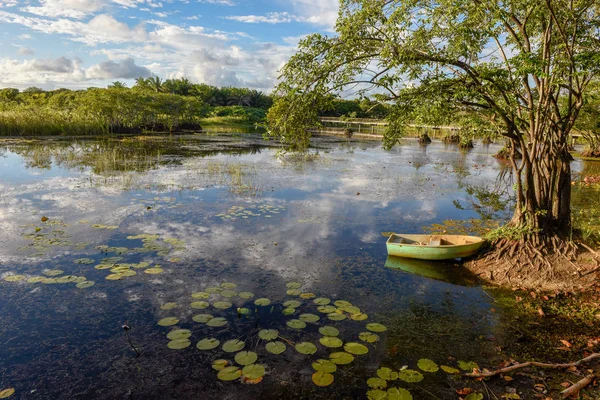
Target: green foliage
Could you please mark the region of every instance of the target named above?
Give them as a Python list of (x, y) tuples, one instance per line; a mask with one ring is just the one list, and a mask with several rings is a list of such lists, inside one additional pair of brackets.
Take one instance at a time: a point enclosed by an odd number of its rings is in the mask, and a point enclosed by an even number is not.
[(536, 229), (529, 225), (521, 225), (517, 226), (509, 225), (505, 225), (494, 230), (488, 233), (485, 237), (488, 241), (493, 242), (501, 239), (518, 240), (522, 239), (528, 235), (532, 235), (536, 233)]

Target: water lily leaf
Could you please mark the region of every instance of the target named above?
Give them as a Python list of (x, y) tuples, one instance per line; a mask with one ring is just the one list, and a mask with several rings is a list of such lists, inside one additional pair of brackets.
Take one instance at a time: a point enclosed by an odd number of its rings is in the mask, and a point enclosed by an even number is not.
[(223, 350), (226, 352), (237, 352), (243, 349), (245, 345), (245, 343), (246, 342), (235, 339), (227, 341), (223, 345)]
[(192, 302), (190, 305), (191, 308), (198, 309), (203, 309), (208, 308), (210, 304), (208, 302), (204, 301), (199, 301), (195, 302)]
[(464, 400), (483, 400), (484, 398), (483, 394), (475, 392), (466, 396)]
[(459, 359), (458, 364), (459, 368), (465, 371), (469, 371), (470, 373), (473, 369), (477, 369), (479, 368), (478, 364), (472, 361), (468, 362), (460, 360)]
[(390, 400), (412, 400), (413, 398), (410, 392), (407, 390), (403, 388), (389, 388), (387, 392), (387, 399)]
[(303, 329), (306, 327), (306, 323), (300, 320), (296, 319), (292, 319), (292, 320), (286, 322), (286, 325), (290, 327), (290, 328), (299, 329)]
[(221, 292), (220, 295), (227, 298), (232, 298), (238, 295), (238, 293), (234, 291), (230, 290), (225, 290)]
[(366, 329), (367, 329), (370, 331), (379, 333), (384, 332), (387, 330), (387, 326), (386, 328), (384, 325), (377, 323), (370, 323), (366, 325)]
[(273, 329), (262, 329), (264, 330), (260, 330), (258, 334), (259, 338), (260, 338), (267, 341), (276, 339), (278, 336), (278, 331)]
[(199, 341), (196, 346), (199, 350), (210, 350), (215, 348), (219, 346), (220, 342), (220, 341), (215, 338), (207, 338)]
[(360, 308), (359, 308), (355, 306), (346, 306), (344, 307), (338, 307), (342, 310), (350, 314), (360, 314), (361, 312)]
[(4, 280), (8, 282), (17, 282), (22, 281), (26, 279), (26, 276), (22, 275), (8, 275), (4, 277)]
[(62, 270), (58, 270), (59, 269), (55, 270), (47, 270), (43, 272), (44, 275), (49, 276), (57, 276), (62, 274), (65, 272)]
[(65, 275), (67, 276), (63, 276), (56, 278), (56, 279), (58, 283), (71, 283), (77, 281), (78, 277), (74, 275)]
[(382, 390), (377, 389), (375, 390), (371, 390), (367, 392), (367, 396), (368, 400), (386, 400), (387, 398), (387, 392)]
[(345, 314), (341, 314), (336, 312), (334, 312), (327, 315), (330, 320), (337, 321), (341, 321), (346, 319), (347, 318)]
[(221, 327), (227, 325), (227, 321), (225, 318), (221, 317), (211, 318), (206, 324), (207, 326), (212, 327)]
[(38, 283), (43, 282), (46, 278), (47, 277), (39, 276), (34, 276), (27, 279), (27, 283)]
[(219, 293), (223, 291), (225, 289), (218, 287), (210, 287), (204, 290), (207, 291), (205, 292), (212, 294)]
[(210, 294), (206, 292), (194, 292), (191, 297), (195, 299), (208, 299), (210, 296)]
[(216, 370), (216, 371), (220, 371), (226, 367), (229, 363), (227, 360), (220, 359), (213, 361), (212, 368)]
[(14, 394), (15, 393), (15, 389), (13, 388), (8, 388), (6, 389), (0, 390), (0, 399), (4, 399), (8, 398)]
[(388, 386), (386, 380), (376, 377), (372, 377), (367, 380), (367, 385), (375, 389), (384, 389)]
[(226, 282), (222, 283), (221, 283), (220, 287), (224, 289), (234, 289), (238, 286), (234, 283)]
[(313, 300), (313, 303), (317, 305), (321, 305), (322, 306), (327, 305), (331, 303), (331, 300), (327, 298), (317, 298)]
[(351, 354), (358, 355), (362, 355), (366, 354), (370, 351), (369, 350), (365, 345), (359, 343), (353, 342), (349, 342), (351, 343), (346, 343), (344, 346), (344, 350), (349, 353)]
[(338, 309), (334, 306), (330, 305), (326, 305), (322, 306), (316, 307), (319, 312), (327, 314), (333, 313)]
[(286, 349), (287, 348), (285, 344), (283, 342), (279, 341), (275, 341), (267, 343), (265, 347), (267, 351), (273, 354), (279, 354), (283, 353)]
[(337, 337), (333, 336), (325, 336), (319, 339), (319, 340), (322, 345), (326, 347), (335, 348), (341, 347), (343, 345), (343, 341)]
[(267, 306), (271, 304), (271, 301), (267, 298), (260, 298), (254, 301), (254, 303), (255, 305), (260, 306)]
[(330, 360), (334, 363), (338, 365), (343, 365), (351, 363), (354, 360), (354, 356), (348, 353), (344, 352), (335, 352), (330, 354)]
[(95, 266), (94, 268), (98, 270), (103, 270), (110, 269), (114, 267), (114, 264), (110, 263), (103, 263)]
[(332, 361), (324, 359), (318, 359), (318, 360), (312, 363), (313, 370), (314, 369), (318, 372), (331, 373), (335, 372), (337, 370), (337, 366)]
[(313, 293), (301, 293), (299, 296), (304, 299), (310, 299), (315, 297), (317, 296)]
[(213, 302), (213, 307), (220, 309), (227, 309), (231, 307), (232, 305), (232, 303), (223, 301), (218, 301), (214, 303)]
[(298, 308), (301, 304), (301, 302), (297, 300), (289, 300), (285, 302), (282, 305), (288, 308)]
[(367, 319), (368, 317), (368, 315), (363, 313), (360, 313), (356, 314), (352, 314), (350, 315), (350, 319), (357, 321), (362, 321)]
[(361, 332), (359, 335), (359, 339), (365, 342), (370, 343), (374, 343), (378, 341), (379, 340), (379, 336), (378, 335), (371, 332)]
[(516, 393), (504, 393), (506, 394), (502, 395), (502, 398), (509, 399), (515, 399), (519, 400), (522, 398)]
[(95, 285), (95, 282), (93, 281), (85, 281), (77, 283), (76, 287), (82, 289), (88, 288)]
[(324, 326), (319, 328), (319, 333), (320, 333), (325, 336), (338, 336), (340, 332), (339, 331), (338, 329), (332, 326)]
[(191, 336), (192, 332), (188, 329), (174, 329), (167, 334), (167, 338), (171, 339), (169, 340), (187, 339)]
[(145, 273), (150, 274), (160, 274), (164, 272), (164, 269), (163, 269), (159, 267), (152, 267), (154, 268), (149, 268), (144, 270)]
[(236, 367), (234, 366), (230, 366), (232, 367), (226, 367), (220, 370), (217, 375), (217, 378), (224, 381), (232, 381), (237, 379), (241, 377), (242, 373), (242, 371)]
[(258, 357), (258, 356), (255, 352), (247, 351), (240, 351), (242, 352), (237, 353), (234, 358), (237, 363), (243, 366), (253, 364), (257, 361)]
[(193, 321), (200, 323), (206, 323), (212, 319), (215, 318), (210, 314), (197, 314), (199, 315), (195, 315), (192, 317)]
[(314, 354), (317, 352), (317, 348), (313, 343), (307, 342), (301, 342), (297, 344), (296, 343), (295, 348), (299, 353), (309, 355)]
[(406, 369), (399, 371), (399, 379), (400, 379), (406, 382), (413, 383), (419, 382), (423, 380), (423, 375), (419, 372), (415, 370)]
[(322, 387), (328, 386), (332, 384), (334, 380), (334, 376), (332, 374), (324, 372), (316, 371), (312, 376), (312, 380), (315, 385)]
[(418, 360), (418, 361), (417, 365), (420, 370), (427, 372), (437, 372), (439, 369), (438, 365), (433, 361), (432, 360), (423, 358), (423, 359)]
[(165, 310), (170, 310), (176, 308), (180, 307), (179, 306), (177, 303), (173, 302), (169, 302), (160, 306), (160, 309)]
[(297, 289), (301, 288), (302, 284), (298, 282), (289, 282), (285, 284), (288, 289)]
[(441, 365), (440, 368), (445, 372), (451, 374), (458, 374), (461, 372), (457, 369), (449, 366), (444, 365)]
[(177, 350), (182, 349), (189, 347), (191, 343), (189, 339), (177, 339), (169, 342), (168, 344), (168, 348)]
[(302, 292), (300, 289), (290, 289), (286, 291), (287, 294), (293, 296), (297, 296), (303, 293)]
[(334, 304), (335, 306), (340, 308), (349, 307), (353, 305), (349, 302), (344, 300), (338, 300), (334, 302)]
[(257, 364), (251, 364), (253, 365), (248, 365), (243, 368), (242, 373), (245, 377), (251, 380), (253, 380), (261, 378), (265, 373), (265, 368), (263, 365)]
[(158, 325), (163, 326), (171, 326), (176, 324), (179, 323), (179, 319), (175, 317), (167, 317), (158, 321)]
[[(378, 369), (376, 373), (378, 377), (387, 381), (387, 380), (394, 380), (398, 379), (398, 373), (387, 367), (382, 367)], [(392, 379), (393, 375), (394, 374), (395, 374), (395, 378), (393, 379)]]
[(128, 277), (133, 276), (137, 274), (135, 271), (127, 269), (121, 272), (119, 272), (119, 274), (125, 277)]
[(254, 297), (254, 294), (250, 292), (240, 292), (239, 295), (240, 298), (245, 299), (250, 299)]
[(124, 278), (125, 276), (121, 274), (110, 274), (105, 277), (106, 280), (120, 280)]
[(291, 315), (295, 313), (296, 310), (293, 308), (286, 308), (282, 310), (282, 314), (285, 316)]
[(312, 323), (316, 322), (320, 320), (320, 318), (318, 315), (307, 313), (303, 314), (302, 313), (299, 317), (300, 320), (306, 322), (312, 322)]

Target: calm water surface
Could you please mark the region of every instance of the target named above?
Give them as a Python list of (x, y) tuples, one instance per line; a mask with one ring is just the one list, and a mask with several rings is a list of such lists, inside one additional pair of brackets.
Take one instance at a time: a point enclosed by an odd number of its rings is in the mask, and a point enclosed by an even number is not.
[[(437, 142), (423, 149), (409, 139), (389, 153), (380, 149), (380, 144), (324, 140), (316, 144), (317, 157), (275, 157), (277, 150), (256, 139), (215, 136), (204, 138), (31, 142), (4, 142), (0, 148), (0, 387), (15, 387), (17, 399), (157, 399), (176, 398), (239, 399), (366, 398), (368, 380), (381, 367), (416, 369), (421, 358), (456, 367), (460, 359), (490, 365), (495, 355), (493, 339), (500, 329), (490, 296), (467, 277), (442, 269), (387, 260), (383, 232), (422, 232), (424, 227), (450, 219), (465, 220), (491, 214), (500, 219), (505, 213), (480, 204), (470, 187), (493, 188), (508, 184), (496, 179), (503, 166), (492, 157), (498, 146), (480, 146), (466, 153)], [(341, 341), (363, 343), (369, 351), (337, 369), (334, 384), (320, 389), (311, 380), (312, 362), (345, 350), (321, 345), (319, 329), (327, 324), (338, 329)], [(255, 352), (267, 372), (259, 384), (219, 380), (211, 364), (219, 358), (234, 364), (235, 353), (223, 351), (223, 343), (238, 338), (247, 350)], [(419, 383), (391, 382), (389, 387), (408, 388), (415, 398), (455, 398), (453, 378), (441, 371), (425, 374)], [(262, 329), (276, 329), (286, 350), (278, 356), (267, 352), (258, 332)], [(178, 328), (191, 330), (190, 347), (171, 350), (167, 333)], [(374, 344), (358, 339), (369, 323), (382, 323), (387, 329)], [(313, 297), (352, 303), (338, 303), (337, 320), (318, 310)], [(320, 318), (303, 328), (293, 329), (286, 323), (308, 313)], [(200, 313), (224, 318), (223, 326), (213, 327), (192, 318)], [(216, 338), (221, 344), (213, 350), (198, 350), (195, 345), (204, 338)], [(316, 354), (301, 354), (292, 346), (303, 341), (316, 344)], [(137, 358), (122, 328), (123, 324), (131, 325), (130, 340), (143, 353)], [(425, 268), (427, 277), (388, 267)], [(289, 316), (283, 311), (289, 299), (301, 302)], [(157, 324), (166, 317), (174, 317), (171, 327)], [(255, 305), (258, 298), (268, 298), (269, 306)]]

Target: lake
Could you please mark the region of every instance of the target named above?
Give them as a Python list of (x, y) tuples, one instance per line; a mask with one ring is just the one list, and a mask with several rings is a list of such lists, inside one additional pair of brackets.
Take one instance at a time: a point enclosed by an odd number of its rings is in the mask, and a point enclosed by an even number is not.
[[(253, 135), (214, 135), (205, 136), (43, 140), (5, 140), (0, 143), (0, 387), (15, 387), (17, 399), (193, 399), (353, 399), (366, 398), (368, 391), (403, 387), (416, 398), (456, 398), (455, 389), (464, 385), (438, 366), (469, 369), (475, 364), (491, 367), (498, 361), (494, 338), (502, 333), (501, 310), (487, 291), (453, 264), (406, 263), (386, 256), (384, 232), (429, 232), (432, 228), (482, 232), (494, 225), (481, 219), (500, 221), (511, 214), (506, 206), (512, 184), (508, 175), (497, 178), (506, 165), (492, 157), (500, 145), (478, 146), (468, 152), (437, 142), (423, 148), (410, 138), (388, 153), (378, 143), (322, 138), (315, 142), (310, 155), (276, 156), (279, 148)], [(502, 194), (490, 197), (492, 189)]]

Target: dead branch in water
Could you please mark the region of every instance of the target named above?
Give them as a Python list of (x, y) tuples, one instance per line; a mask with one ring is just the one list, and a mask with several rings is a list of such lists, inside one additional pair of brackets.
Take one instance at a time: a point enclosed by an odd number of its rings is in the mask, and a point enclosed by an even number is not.
[(597, 377), (595, 374), (591, 374), (586, 376), (582, 379), (573, 385), (561, 392), (562, 398), (566, 398), (576, 394), (582, 389), (586, 387), (592, 383), (596, 378)]

